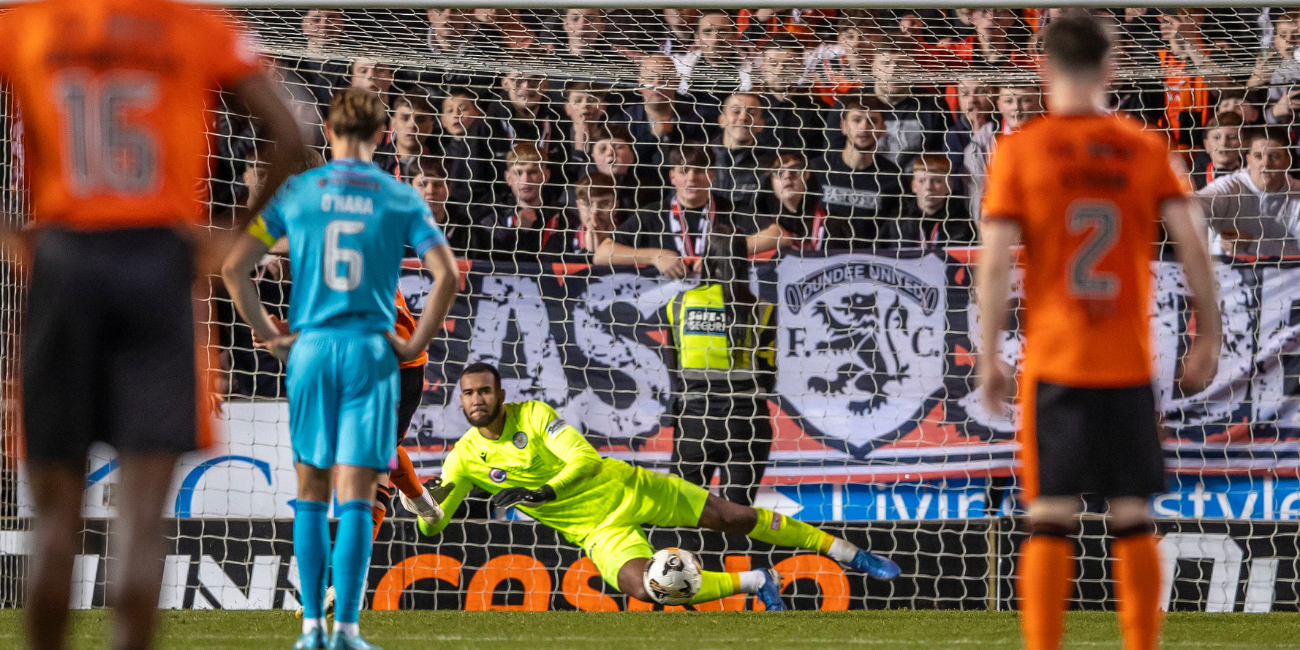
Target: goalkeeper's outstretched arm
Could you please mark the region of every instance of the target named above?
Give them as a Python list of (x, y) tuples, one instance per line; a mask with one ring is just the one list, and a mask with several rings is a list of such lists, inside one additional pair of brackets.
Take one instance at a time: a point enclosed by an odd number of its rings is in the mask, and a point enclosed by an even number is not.
[(493, 504), (502, 509), (518, 505), (534, 507), (571, 495), (577, 486), (600, 473), (603, 467), (600, 455), (577, 429), (569, 425), (548, 406), (535, 402), (532, 419), (528, 426), (534, 431), (542, 432), (544, 444), (563, 464), (554, 475), (541, 486), (535, 489), (518, 486), (508, 487), (493, 495)]
[[(567, 496), (569, 488), (599, 474), (602, 468), (601, 458), (596, 450), (577, 429), (556, 417), (547, 427), (546, 446), (567, 464), (556, 476), (547, 482), (560, 498)], [(552, 432), (552, 428), (558, 429)]]

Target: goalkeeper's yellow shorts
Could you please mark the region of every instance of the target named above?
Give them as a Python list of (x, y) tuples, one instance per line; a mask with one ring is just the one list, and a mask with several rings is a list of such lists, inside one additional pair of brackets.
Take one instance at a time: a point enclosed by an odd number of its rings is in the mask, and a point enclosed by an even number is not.
[(636, 467), (624, 486), (624, 498), (619, 506), (580, 540), (575, 540), (586, 552), (595, 564), (604, 580), (616, 589), (619, 569), (630, 560), (651, 557), (654, 552), (642, 527), (646, 524), (664, 527), (690, 527), (697, 526), (709, 493), (702, 487), (689, 483), (675, 475), (668, 475)]

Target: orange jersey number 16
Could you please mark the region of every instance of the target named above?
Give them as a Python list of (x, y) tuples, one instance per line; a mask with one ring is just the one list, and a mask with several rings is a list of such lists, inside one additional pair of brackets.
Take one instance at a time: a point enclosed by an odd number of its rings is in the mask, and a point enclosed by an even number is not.
[(121, 69), (98, 74), (88, 69), (73, 68), (60, 71), (52, 85), (55, 103), (59, 107), (65, 179), (69, 191), (79, 199), (107, 193), (125, 198), (155, 194), (161, 183), (159, 138), (148, 125), (132, 121), (132, 114), (152, 110), (160, 100), (159, 84), (155, 74)]

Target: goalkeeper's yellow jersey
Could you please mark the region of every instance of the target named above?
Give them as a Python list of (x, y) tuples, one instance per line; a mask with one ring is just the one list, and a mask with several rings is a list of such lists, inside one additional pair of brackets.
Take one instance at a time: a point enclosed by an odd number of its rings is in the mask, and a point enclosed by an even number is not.
[(433, 531), (442, 531), (471, 488), (478, 487), (493, 494), (510, 487), (536, 488), (550, 484), (558, 497), (553, 501), (535, 506), (517, 506), (522, 511), (540, 522), (553, 528), (575, 543), (608, 517), (622, 502), (633, 468), (621, 460), (601, 457), (577, 429), (565, 422), (552, 407), (539, 400), (505, 404), (505, 423), (502, 435), (495, 440), (484, 437), (475, 426), (467, 431), (444, 460), (441, 477), (444, 484), (455, 482), (455, 489), (440, 503), (446, 515)]

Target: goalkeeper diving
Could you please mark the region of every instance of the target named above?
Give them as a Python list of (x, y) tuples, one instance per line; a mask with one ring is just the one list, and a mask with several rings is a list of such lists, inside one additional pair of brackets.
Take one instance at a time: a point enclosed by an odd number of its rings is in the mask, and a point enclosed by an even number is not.
[(441, 520), (419, 519), (419, 530), (427, 536), (440, 533), (474, 486), (492, 493), (492, 504), (502, 508), (514, 507), (555, 530), (588, 553), (606, 582), (637, 600), (668, 605), (698, 604), (742, 593), (755, 595), (771, 611), (783, 611), (780, 576), (770, 569), (735, 572), (700, 571), (700, 588), (691, 594), (671, 593), (646, 576), (653, 550), (642, 527), (647, 524), (666, 527), (700, 527), (731, 534), (741, 534), (774, 545), (806, 549), (827, 556), (848, 567), (885, 581), (899, 576), (899, 565), (814, 527), (763, 508), (755, 508), (732, 503), (678, 477), (647, 470), (613, 458), (602, 458), (576, 428), (567, 424), (549, 405), (539, 401), (505, 403), (498, 370), (487, 363), (467, 365), (460, 382), (462, 408), (471, 426), (444, 460), (441, 477)]

